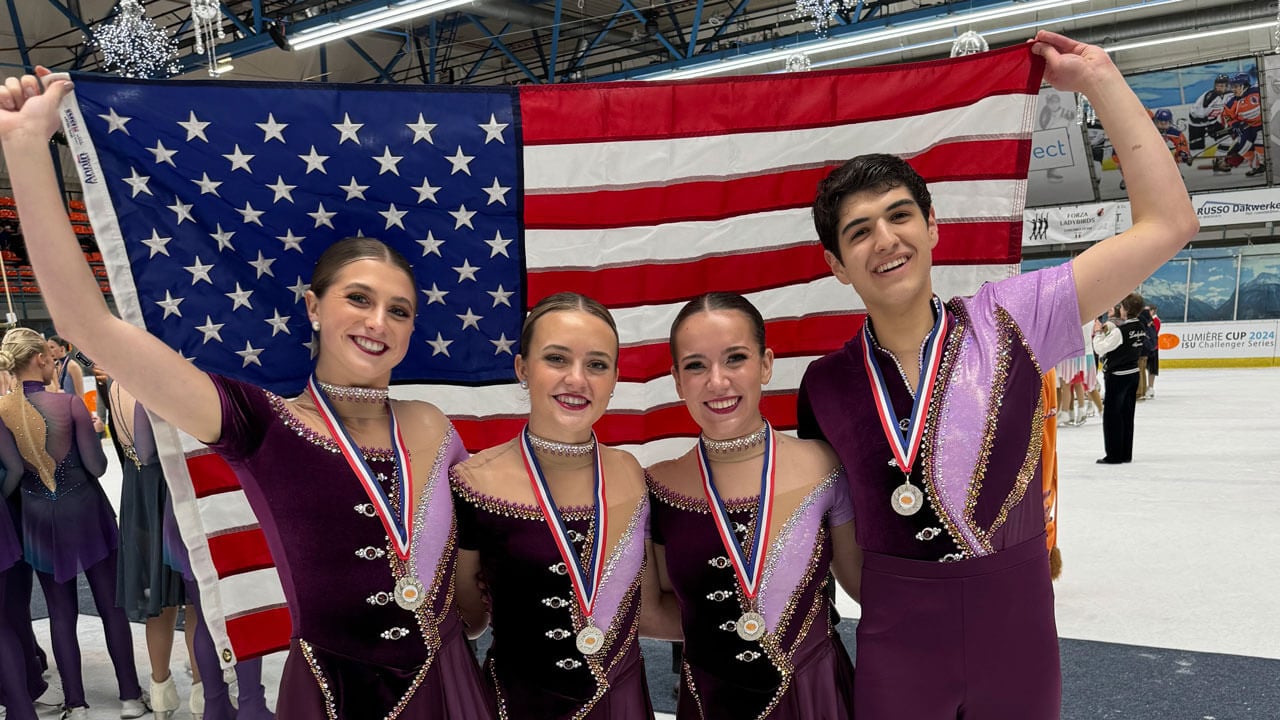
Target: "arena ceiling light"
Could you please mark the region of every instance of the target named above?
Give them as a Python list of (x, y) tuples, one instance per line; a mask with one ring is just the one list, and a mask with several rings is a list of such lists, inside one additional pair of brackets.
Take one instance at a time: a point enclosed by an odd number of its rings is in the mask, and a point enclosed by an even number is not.
[[(989, 30), (982, 30), (981, 35), (985, 38), (1016, 32), (1025, 32), (1063, 23), (1119, 14), (1136, 10), (1144, 10), (1159, 6), (1182, 2), (1185, 0), (1151, 0), (1135, 4), (1088, 11), (1042, 21), (1038, 20)], [(949, 37), (905, 46), (899, 46), (812, 63), (811, 69), (817, 69), (906, 52), (953, 44), (954, 38)], [(781, 74), (787, 70), (776, 70), (768, 74)]]
[(474, 2), (474, 0), (411, 0), (386, 4), (378, 8), (338, 19), (288, 35), (287, 40), (290, 50), (302, 50), (360, 33), (397, 23), (411, 20)]
[(1034, 2), (1019, 2), (976, 12), (957, 14), (864, 33), (855, 32), (802, 44), (782, 48), (730, 60), (712, 62), (685, 69), (644, 76), (643, 80), (676, 80), (722, 74), (782, 60), (795, 53), (809, 54), (840, 50), (883, 41), (897, 39), (939, 30), (951, 30), (964, 25), (1046, 10), (1080, 3), (1086, 0), (1039, 0)]
[(1109, 52), (1114, 52), (1200, 39), (1255, 30), (1276, 28), (1277, 23), (1275, 19), (1251, 24), (1214, 29), (1170, 36), (1153, 38), (1107, 46), (1103, 48)]

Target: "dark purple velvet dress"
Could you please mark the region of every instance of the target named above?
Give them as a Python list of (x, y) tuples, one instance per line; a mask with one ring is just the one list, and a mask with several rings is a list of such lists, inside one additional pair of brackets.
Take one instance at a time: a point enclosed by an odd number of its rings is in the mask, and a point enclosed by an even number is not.
[[(737, 720), (799, 720), (811, 718), (848, 718), (852, 711), (853, 666), (831, 623), (832, 605), (828, 595), (832, 551), (829, 530), (853, 519), (844, 472), (836, 471), (809, 491), (788, 518), (775, 517), (774, 521), (784, 523), (769, 545), (757, 607), (766, 620), (767, 634), (757, 642), (739, 638), (733, 625), (747, 607), (705, 497), (687, 497), (652, 479), (652, 541), (664, 546), (668, 574), (681, 609), (685, 649), (677, 714), (681, 720), (710, 719)], [(726, 508), (742, 543), (754, 528), (757, 498), (726, 500)], [(660, 478), (661, 465), (651, 469)]]
[[(630, 522), (607, 559), (595, 613), (597, 627), (605, 631), (605, 646), (588, 657), (576, 651), (575, 635), (584, 625), (569, 577), (565, 574), (560, 554), (538, 507), (514, 503), (477, 493), (457, 475), (453, 476), (461, 548), (478, 551), (491, 602), (493, 641), (484, 666), (497, 699), (499, 717), (517, 720), (650, 720), (653, 716), (637, 634), (637, 627), (649, 505), (646, 497), (637, 505)], [(560, 508), (575, 547), (582, 553), (593, 524), (591, 508)]]
[[(1059, 715), (1061, 684), (1039, 477), (1042, 429), (1042, 371), (1082, 352), (1077, 299), (1070, 264), (983, 286), (972, 298), (957, 298), (944, 306), (952, 321), (912, 483), (923, 490), (927, 505), (914, 515), (900, 516), (891, 509), (890, 492), (902, 482), (874, 405), (858, 337), (810, 366), (801, 385), (798, 411), (801, 437), (825, 437), (849, 471), (858, 542), (863, 549), (862, 618), (858, 626), (856, 711), (861, 719), (986, 717), (992, 720), (1045, 720)], [(898, 418), (910, 415), (913, 396), (890, 353), (874, 347)]]
[[(446, 470), (467, 455), (452, 428), (434, 457), (412, 456), (415, 476), (429, 478), (415, 512), (409, 569), (401, 569), (380, 519), (370, 512), (369, 499), (332, 439), (314, 432), (291, 415), (283, 399), (259, 388), (212, 375), (221, 397), (223, 424), (220, 440), (210, 447), (224, 456), (237, 475), (266, 536), (289, 605), (294, 636), (282, 676), (276, 715), (282, 720), (413, 718), (483, 719), (493, 717), (474, 656), (466, 642), (454, 600), (455, 528)], [(426, 585), (425, 600), (415, 612), (402, 609), (388, 598), (402, 572), (412, 572)], [(401, 499), (393, 493), (394, 460), (390, 449), (364, 449), (365, 457), (397, 507)]]

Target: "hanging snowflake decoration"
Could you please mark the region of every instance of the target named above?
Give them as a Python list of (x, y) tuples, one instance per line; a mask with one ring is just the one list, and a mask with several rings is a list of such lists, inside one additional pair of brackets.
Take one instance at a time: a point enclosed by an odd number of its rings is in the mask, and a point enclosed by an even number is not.
[(220, 21), (221, 17), (221, 7), (218, 0), (191, 0), (191, 17), (195, 32), (195, 49), (197, 53), (205, 53), (209, 75), (215, 76), (219, 75), (216, 45), (218, 40), (225, 38), (225, 32)]
[(92, 47), (102, 53), (103, 69), (130, 78), (158, 78), (170, 76), (178, 72), (176, 45), (171, 37), (146, 16), (139, 0), (120, 0), (114, 19), (99, 26), (88, 41)]
[(849, 0), (795, 0), (794, 16), (798, 19), (807, 18), (820, 36), (825, 36), (834, 19), (841, 14), (849, 12), (856, 7), (856, 3)]
[(810, 70), (812, 65), (812, 61), (808, 55), (804, 53), (796, 53), (787, 57), (785, 67), (785, 71), (789, 73), (794, 72), (802, 72)]
[(980, 53), (988, 51), (989, 46), (986, 40), (978, 33), (970, 29), (957, 37), (952, 46), (950, 54), (952, 58)]

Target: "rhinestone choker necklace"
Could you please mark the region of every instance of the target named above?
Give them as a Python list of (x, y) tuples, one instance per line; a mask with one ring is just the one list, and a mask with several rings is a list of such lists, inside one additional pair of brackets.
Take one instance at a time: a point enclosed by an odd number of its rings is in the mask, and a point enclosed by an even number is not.
[(387, 388), (371, 388), (334, 385), (319, 381), (319, 386), (330, 399), (343, 401), (369, 403), (385, 403), (389, 397), (389, 392)]
[(746, 435), (727, 440), (714, 440), (702, 435), (701, 441), (709, 454), (728, 454), (744, 450), (759, 445), (764, 442), (767, 430), (767, 425), (762, 425), (758, 430)]
[(529, 432), (530, 443), (534, 450), (546, 454), (573, 457), (590, 455), (596, 448), (595, 436), (583, 443), (565, 443), (542, 438)]

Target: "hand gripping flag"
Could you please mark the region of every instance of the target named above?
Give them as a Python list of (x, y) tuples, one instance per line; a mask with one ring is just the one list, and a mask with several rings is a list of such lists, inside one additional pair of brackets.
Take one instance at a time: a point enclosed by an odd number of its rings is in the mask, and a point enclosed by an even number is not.
[[(62, 118), (118, 309), (202, 367), (293, 396), (303, 389), (315, 348), (302, 301), (315, 259), (327, 244), (351, 234), (379, 237), (411, 259), (421, 291), (413, 347), (393, 378), (396, 396), (426, 398), (448, 413), (472, 450), (514, 438), (525, 421), (526, 401), (511, 383), (520, 323), (527, 306), (555, 291), (574, 290), (595, 297), (615, 311), (622, 341), (619, 389), (597, 431), (602, 441), (632, 449), (647, 463), (685, 451), (695, 430), (668, 380), (667, 329), (684, 301), (710, 289), (742, 292), (761, 309), (778, 360), (761, 408), (779, 430), (795, 427), (794, 393), (807, 362), (840, 346), (861, 327), (861, 300), (829, 274), (809, 212), (818, 181), (851, 155), (877, 151), (904, 156), (930, 183), (942, 237), (934, 254), (934, 289), (943, 297), (974, 292), (981, 283), (1016, 273), (1033, 113), (1043, 65), (1024, 46), (950, 60), (886, 67), (671, 83), (623, 83), (490, 88), (117, 80), (80, 76)], [(265, 544), (233, 481), (217, 471), (192, 483), (176, 435), (159, 430), (169, 482), (187, 486), (174, 497), (217, 642), (227, 662), (285, 647), (290, 630), (277, 580), (264, 560)]]

